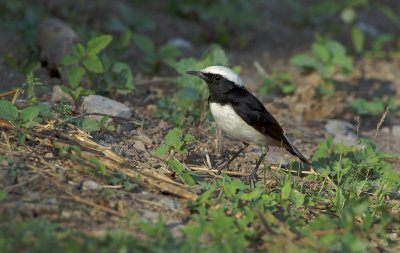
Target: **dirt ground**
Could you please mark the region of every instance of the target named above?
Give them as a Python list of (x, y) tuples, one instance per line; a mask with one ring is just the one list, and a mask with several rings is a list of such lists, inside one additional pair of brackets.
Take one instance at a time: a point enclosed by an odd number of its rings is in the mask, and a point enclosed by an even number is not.
[[(287, 17), (291, 15), (290, 7), (280, 1), (272, 0), (260, 4), (262, 20), (258, 26), (246, 31), (249, 43), (243, 48), (228, 44), (225, 48), (232, 64), (242, 66), (242, 76), (249, 90), (256, 93), (262, 84), (261, 78), (252, 64), (257, 60), (268, 72), (276, 69), (290, 72), (296, 85), (296, 92), (289, 96), (263, 99), (267, 107), (283, 125), (290, 138), (306, 157), (311, 157), (317, 144), (329, 136), (325, 129), (325, 123), (332, 119), (339, 119), (347, 121), (354, 125), (354, 134), (359, 124), (358, 135), (372, 138), (380, 150), (392, 153), (400, 153), (400, 138), (392, 132), (393, 127), (400, 125), (400, 115), (389, 113), (375, 138), (376, 127), (381, 117), (359, 118), (349, 109), (348, 102), (355, 97), (371, 98), (377, 95), (381, 97), (395, 95), (397, 104), (400, 104), (400, 59), (390, 61), (363, 59), (357, 61), (352, 75), (338, 77), (339, 89), (333, 96), (321, 98), (314, 97), (314, 88), (320, 79), (314, 74), (304, 76), (288, 61), (294, 54), (307, 51), (313, 40), (313, 28), (293, 24)], [(133, 221), (137, 216), (156, 222), (160, 214), (164, 220), (179, 237), (179, 227), (184, 224), (188, 213), (184, 203), (188, 201), (170, 194), (165, 194), (152, 187), (147, 187), (137, 182), (128, 191), (124, 185), (113, 186), (103, 178), (87, 172), (87, 167), (76, 161), (62, 158), (50, 147), (35, 148), (35, 141), (30, 141), (27, 146), (19, 147), (14, 143), (7, 143), (11, 136), (4, 132), (0, 146), (0, 152), (19, 160), (30, 153), (31, 170), (11, 175), (4, 169), (0, 169), (0, 187), (8, 190), (8, 201), (0, 206), (0, 213), (8, 214), (18, 219), (38, 217), (49, 219), (65, 226), (85, 231), (94, 235), (101, 235), (113, 227), (132, 229), (129, 223), (118, 223), (119, 214), (134, 213)], [(150, 86), (144, 85), (137, 86), (134, 94), (116, 98), (127, 105), (144, 119), (145, 124), (128, 133), (100, 134), (94, 136), (94, 140), (100, 144), (111, 148), (118, 154), (132, 162), (133, 166), (170, 173), (164, 164), (148, 153), (157, 148), (172, 125), (154, 116), (157, 98), (170, 95), (175, 85), (164, 83), (158, 83)], [(188, 55), (200, 56), (213, 41), (192, 42), (202, 35), (202, 24), (191, 20), (185, 21), (165, 14), (163, 5), (151, 3), (144, 6), (143, 11), (156, 21), (157, 30), (146, 32), (158, 43), (163, 43), (173, 38), (182, 38), (194, 43), (194, 51)], [(212, 165), (219, 159), (216, 148), (216, 136), (195, 125), (185, 129), (197, 138), (190, 146), (187, 163), (205, 167), (206, 155), (210, 153)], [(0, 26), (0, 55), (10, 53), (19, 60), (30, 54), (17, 32)], [(0, 58), (0, 90), (7, 91), (23, 83), (25, 77), (14, 70)], [(84, 13), (82, 20), (86, 20), (87, 26), (97, 28), (104, 15), (112, 15), (114, 8), (106, 6), (95, 16), (90, 15), (91, 5), (83, 2), (82, 7), (74, 6), (78, 13)], [(234, 171), (247, 172), (259, 154), (258, 148), (251, 146), (244, 155), (240, 156), (231, 167)], [(135, 59), (141, 55), (133, 47), (124, 54), (123, 59), (130, 63), (138, 80), (149, 77), (139, 73)], [(66, 1), (42, 1), (37, 2), (46, 6), (47, 15), (62, 16), (61, 7)], [(50, 71), (43, 66), (37, 73), (42, 82), (50, 86), (61, 82), (58, 78), (50, 76)], [(269, 161), (279, 161), (280, 156), (289, 161), (295, 159), (282, 150), (271, 149)], [(393, 29), (380, 21), (379, 14), (368, 19), (369, 24), (381, 30)], [(232, 153), (240, 147), (237, 142), (225, 138), (225, 152)], [(101, 186), (102, 190), (84, 190), (83, 182), (94, 181)], [(157, 77), (176, 76), (173, 70), (163, 67)], [(46, 92), (39, 99), (48, 101), (50, 92)], [(117, 211), (117, 215), (103, 210), (98, 206)], [(51, 165), (46, 165), (40, 162), (41, 157)], [(400, 162), (394, 163), (400, 174)]]

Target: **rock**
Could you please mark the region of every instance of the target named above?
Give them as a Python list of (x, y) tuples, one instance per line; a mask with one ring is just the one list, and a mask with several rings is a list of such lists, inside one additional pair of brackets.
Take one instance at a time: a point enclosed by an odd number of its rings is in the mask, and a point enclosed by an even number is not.
[(400, 125), (396, 125), (392, 127), (392, 135), (397, 138), (400, 138)]
[(135, 140), (133, 146), (136, 150), (140, 151), (145, 152), (146, 150), (145, 146), (143, 142), (138, 140)]
[(325, 127), (325, 130), (331, 135), (333, 135), (333, 142), (336, 144), (342, 144), (346, 146), (350, 146), (357, 145), (357, 137), (353, 130), (354, 126), (350, 123), (342, 120), (330, 120), (326, 123)]
[(158, 221), (159, 220), (160, 214), (157, 212), (152, 211), (148, 210), (146, 210), (142, 213), (142, 217), (143, 219), (154, 223)]
[(71, 27), (66, 24), (61, 20), (56, 18), (47, 18), (40, 23), (37, 30), (36, 35), (36, 44), (40, 50), (40, 54), (42, 59), (46, 61), (51, 69), (56, 69), (60, 65), (61, 61), (65, 56), (70, 55), (72, 51), (73, 45), (79, 41), (79, 37)]
[(171, 210), (173, 210), (179, 208), (179, 203), (172, 199), (173, 198), (164, 197), (160, 199), (159, 200), (158, 202), (163, 205), (167, 207)]
[[(91, 95), (84, 97), (84, 98), (80, 108), (81, 113), (101, 113), (112, 116), (123, 117), (121, 118), (131, 119), (132, 114), (130, 109), (125, 105), (121, 103), (111, 99), (98, 95)], [(117, 130), (119, 132), (132, 130), (136, 124), (122, 120), (114, 119), (115, 122), (118, 123)], [(93, 115), (91, 117), (99, 121), (103, 116), (97, 116)]]
[(49, 158), (54, 158), (54, 157), (53, 153), (49, 152), (50, 153), (47, 153), (43, 156), (46, 158), (51, 159)]
[(55, 103), (59, 102), (63, 99), (64, 99), (69, 102), (72, 102), (73, 100), (73, 98), (68, 94), (63, 91), (59, 85), (55, 85), (53, 88), (51, 99), (52, 102)]
[(182, 51), (186, 53), (192, 52), (194, 48), (192, 44), (192, 43), (182, 38), (176, 37), (178, 38), (174, 38), (168, 41), (167, 44), (175, 46), (177, 48)]
[(94, 181), (91, 180), (87, 180), (83, 182), (81, 187), (83, 191), (84, 191), (101, 190), (103, 187), (101, 185)]
[(396, 191), (398, 192), (391, 192), (389, 196), (391, 197), (389, 198), (396, 200), (400, 200), (400, 191)]
[(277, 165), (281, 164), (282, 166), (286, 166), (290, 164), (290, 163), (291, 162), (286, 159), (285, 158), (281, 152), (273, 152), (275, 151), (271, 149), (267, 154), (266, 159), (269, 164)]

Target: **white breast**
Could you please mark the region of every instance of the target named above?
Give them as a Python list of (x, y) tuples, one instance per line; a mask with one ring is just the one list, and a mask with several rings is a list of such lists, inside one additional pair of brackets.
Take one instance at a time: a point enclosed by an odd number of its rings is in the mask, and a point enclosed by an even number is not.
[(216, 103), (210, 103), (210, 109), (213, 116), (219, 128), (223, 130), (227, 134), (232, 137), (238, 140), (248, 143), (263, 145), (280, 146), (280, 142), (277, 141), (269, 136), (265, 136), (249, 125), (238, 115), (230, 105), (220, 105)]

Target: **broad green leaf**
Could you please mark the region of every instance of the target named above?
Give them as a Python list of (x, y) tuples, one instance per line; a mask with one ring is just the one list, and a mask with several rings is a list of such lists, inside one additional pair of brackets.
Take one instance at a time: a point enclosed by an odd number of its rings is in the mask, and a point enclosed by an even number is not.
[(312, 45), (312, 49), (311, 49), (314, 55), (320, 60), (325, 63), (329, 61), (330, 55), (329, 51), (326, 46), (322, 43), (315, 43)]
[(305, 195), (297, 190), (292, 190), (290, 194), (290, 198), (295, 207), (298, 208), (303, 205), (305, 199)]
[(110, 35), (103, 35), (90, 39), (87, 45), (88, 53), (90, 55), (96, 55), (103, 49), (108, 46), (112, 39), (112, 36)]
[(68, 72), (67, 75), (67, 76), (69, 83), (72, 88), (74, 88), (78, 87), (80, 83), (83, 76), (85, 75), (86, 71), (85, 69), (79, 66), (71, 68)]
[(312, 57), (308, 55), (304, 54), (298, 54), (291, 58), (290, 63), (301, 67), (315, 68), (318, 64), (316, 60)]
[(196, 185), (195, 184), (195, 182), (191, 175), (188, 172), (184, 167), (183, 164), (176, 160), (168, 160), (167, 163), (175, 173), (179, 174), (178, 175), (182, 181), (190, 186)]
[(8, 195), (7, 192), (8, 191), (0, 190), (0, 201), (2, 201), (6, 199)]
[(85, 55), (85, 50), (82, 44), (78, 43), (73, 46), (73, 51), (78, 58), (78, 59), (82, 59)]
[(82, 120), (82, 130), (88, 132), (96, 132), (100, 130), (100, 126), (98, 121), (97, 120), (86, 117)]
[(182, 130), (179, 128), (173, 128), (175, 129), (171, 129), (167, 134), (165, 138), (165, 143), (170, 146), (176, 146), (178, 143), (180, 139), (182, 134)]
[(159, 157), (164, 155), (168, 153), (169, 151), (169, 146), (164, 144), (163, 144), (157, 148), (154, 152), (155, 155)]
[(341, 13), (341, 18), (346, 24), (350, 24), (355, 19), (356, 15), (356, 13), (353, 8), (345, 8)]
[(286, 199), (288, 199), (291, 192), (291, 185), (290, 181), (286, 181), (282, 188), (281, 198), (285, 200)]
[(125, 81), (124, 84), (124, 88), (125, 88), (131, 91), (132, 90), (134, 89), (134, 85), (132, 72), (130, 66), (127, 64), (123, 62), (118, 62), (114, 63), (112, 70), (114, 73), (119, 74), (123, 77)]
[(356, 53), (358, 53), (358, 54), (362, 52), (364, 47), (365, 37), (363, 31), (356, 25), (352, 27), (351, 34), (354, 48), (355, 48)]
[(80, 59), (78, 57), (72, 56), (66, 56), (62, 59), (61, 64), (63, 65), (67, 65), (67, 66), (76, 64), (78, 63)]
[(37, 117), (40, 113), (40, 107), (36, 106), (30, 106), (21, 111), (20, 116), (23, 121), (28, 121), (33, 119)]
[(161, 59), (161, 60), (165, 61), (169, 59), (173, 59), (181, 55), (181, 51), (176, 47), (172, 45), (168, 44), (161, 46), (159, 50), (159, 56)]
[(88, 57), (83, 60), (83, 64), (87, 69), (89, 72), (98, 73), (103, 73), (103, 67), (101, 62), (99, 58), (95, 55), (89, 55)]
[(257, 199), (261, 196), (261, 192), (262, 193), (260, 189), (257, 188), (252, 191), (248, 193), (244, 193), (240, 194), (239, 198), (243, 200), (248, 201), (252, 200)]
[(9, 101), (5, 100), (0, 100), (0, 118), (7, 120), (13, 121), (17, 119), (18, 114), (18, 110), (16, 106)]
[(149, 37), (137, 34), (135, 34), (134, 36), (133, 34), (133, 39), (134, 43), (138, 46), (141, 51), (147, 55), (150, 55), (154, 53), (155, 49), (155, 45), (154, 43)]

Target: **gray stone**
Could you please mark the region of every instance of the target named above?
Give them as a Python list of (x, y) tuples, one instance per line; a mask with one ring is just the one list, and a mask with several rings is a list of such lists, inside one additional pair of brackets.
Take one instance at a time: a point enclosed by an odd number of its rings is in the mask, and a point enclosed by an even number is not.
[(96, 182), (91, 180), (87, 180), (82, 183), (82, 190), (84, 191), (101, 190), (103, 187), (99, 184)]
[[(121, 117), (127, 119), (131, 119), (132, 114), (130, 109), (125, 105), (121, 103), (111, 99), (98, 95), (91, 95), (84, 97), (84, 98), (80, 108), (81, 113), (100, 113), (108, 115), (113, 116)], [(132, 130), (135, 126), (135, 124), (124, 120), (112, 119), (118, 123), (117, 130), (119, 132)], [(104, 116), (90, 116), (98, 121)]]
[(52, 92), (51, 101), (54, 103), (59, 102), (63, 99), (64, 99), (69, 102), (73, 101), (73, 98), (68, 94), (63, 91), (59, 85), (54, 85), (53, 88)]
[(400, 125), (396, 125), (392, 127), (392, 135), (395, 137), (400, 138)]
[(160, 205), (161, 204), (162, 204), (167, 207), (171, 210), (173, 210), (179, 208), (179, 203), (178, 203), (174, 200), (172, 198), (164, 197), (159, 200)]
[(145, 152), (146, 150), (145, 146), (143, 142), (138, 140), (135, 140), (133, 146), (136, 150), (140, 151)]
[(193, 50), (194, 48), (192, 44), (188, 41), (182, 38), (176, 37), (178, 38), (174, 38), (168, 41), (167, 43), (174, 46), (182, 51), (187, 52), (189, 52)]
[[(130, 119), (132, 114), (130, 109), (125, 105), (121, 103), (111, 99), (98, 95), (91, 95), (84, 97), (82, 103), (79, 110), (83, 113), (101, 113), (109, 115), (114, 116)], [(97, 119), (100, 119), (104, 116), (96, 116)]]
[(329, 134), (333, 136), (333, 142), (337, 144), (342, 144), (346, 146), (350, 146), (357, 145), (357, 136), (354, 132), (354, 126), (350, 123), (346, 121), (340, 120), (330, 120), (325, 124), (325, 129)]
[(61, 20), (56, 18), (47, 18), (40, 23), (37, 30), (36, 35), (36, 44), (40, 50), (41, 57), (48, 62), (50, 68), (54, 69), (60, 65), (61, 61), (65, 56), (70, 55), (72, 51), (73, 45), (79, 41), (79, 37), (78, 36), (73, 29)]

